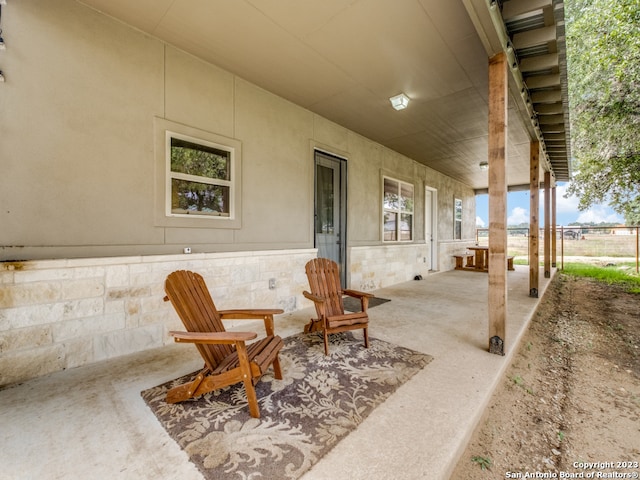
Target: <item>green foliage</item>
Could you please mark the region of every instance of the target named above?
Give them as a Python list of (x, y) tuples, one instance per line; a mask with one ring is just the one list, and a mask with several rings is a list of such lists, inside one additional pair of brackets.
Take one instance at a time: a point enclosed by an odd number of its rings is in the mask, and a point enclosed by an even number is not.
[(225, 180), (229, 180), (229, 161), (227, 152), (202, 145), (176, 139), (172, 139), (171, 158), (171, 171), (208, 178), (213, 178)]
[(474, 463), (478, 464), (482, 469), (483, 470), (489, 469), (491, 467), (492, 463), (491, 459), (487, 457), (475, 456), (474, 455), (471, 459)]
[(638, 225), (640, 221), (640, 144), (640, 28), (640, 3), (636, 0), (567, 0), (565, 4), (567, 25), (567, 46), (571, 121), (575, 174), (567, 193), (580, 197), (579, 209), (585, 210), (593, 204), (607, 202), (619, 213), (625, 216), (627, 225)]
[(640, 277), (626, 273), (630, 271), (635, 273), (635, 269), (622, 270), (614, 266), (608, 267), (603, 267), (580, 263), (565, 263), (564, 268), (562, 273), (572, 276), (593, 278), (599, 281), (607, 283), (620, 285), (628, 291), (634, 293), (640, 292)]

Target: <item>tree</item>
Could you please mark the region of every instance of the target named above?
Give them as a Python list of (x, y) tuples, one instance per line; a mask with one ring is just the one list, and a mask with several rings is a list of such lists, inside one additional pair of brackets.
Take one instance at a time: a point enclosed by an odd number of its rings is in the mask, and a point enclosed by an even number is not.
[(568, 188), (568, 194), (579, 196), (579, 209), (584, 210), (595, 204), (608, 202), (615, 211), (624, 216), (628, 225), (638, 225), (640, 218), (640, 3), (636, 0), (566, 0), (567, 50), (572, 144), (574, 159), (574, 176)]

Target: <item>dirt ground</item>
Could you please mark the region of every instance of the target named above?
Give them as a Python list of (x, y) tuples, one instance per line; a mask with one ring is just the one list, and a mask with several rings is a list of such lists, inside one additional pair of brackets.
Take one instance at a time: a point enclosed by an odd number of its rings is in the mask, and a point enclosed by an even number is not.
[(619, 287), (611, 286), (588, 279), (557, 274), (548, 289), (514, 359), (451, 478), (457, 480), (520, 478), (637, 478), (640, 473), (640, 294), (627, 293)]

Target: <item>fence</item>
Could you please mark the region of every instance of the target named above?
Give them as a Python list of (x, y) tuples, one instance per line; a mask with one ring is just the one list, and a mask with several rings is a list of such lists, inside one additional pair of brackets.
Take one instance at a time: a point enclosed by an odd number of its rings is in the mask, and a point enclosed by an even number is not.
[[(565, 261), (579, 261), (600, 260), (609, 262), (635, 262), (635, 271), (639, 273), (640, 239), (640, 227), (598, 227), (556, 226), (556, 251), (561, 270)], [(508, 228), (507, 250), (508, 254), (521, 259), (529, 259), (529, 244), (530, 228)], [(481, 245), (488, 245), (488, 229), (481, 228), (476, 230), (476, 244)], [(540, 229), (539, 238), (539, 253), (540, 259), (544, 259), (544, 229)]]

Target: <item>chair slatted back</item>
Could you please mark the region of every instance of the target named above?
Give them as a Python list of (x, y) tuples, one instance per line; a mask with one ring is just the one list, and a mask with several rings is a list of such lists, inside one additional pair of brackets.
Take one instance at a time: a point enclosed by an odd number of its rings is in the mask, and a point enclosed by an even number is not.
[[(181, 270), (170, 273), (165, 282), (165, 291), (188, 332), (225, 332), (224, 326), (202, 276), (194, 272)], [(234, 351), (234, 347), (230, 345), (196, 344), (208, 368), (213, 371), (221, 361)]]
[[(326, 306), (326, 315), (331, 316), (344, 314), (344, 308), (339, 268), (336, 262), (326, 258), (315, 258), (308, 262), (305, 268), (312, 294), (320, 296), (328, 299)], [(321, 311), (316, 303), (316, 310), (319, 317), (321, 316)]]

